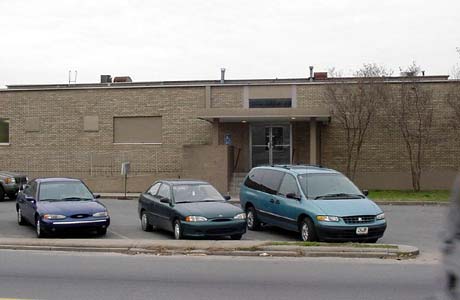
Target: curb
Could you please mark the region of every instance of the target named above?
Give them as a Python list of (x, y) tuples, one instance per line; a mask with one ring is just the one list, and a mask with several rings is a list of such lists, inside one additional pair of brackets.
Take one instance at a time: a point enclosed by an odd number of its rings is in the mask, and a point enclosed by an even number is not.
[(387, 201), (381, 200), (383, 201), (374, 201), (376, 204), (381, 205), (387, 205), (392, 206), (390, 205), (401, 206), (447, 206), (449, 205), (449, 201), (438, 202), (434, 201)]
[(402, 259), (416, 258), (420, 252), (417, 247), (402, 245), (390, 245), (398, 248), (373, 248), (371, 243), (368, 248), (363, 246), (359, 247), (341, 246), (314, 246), (280, 245), (270, 245), (274, 242), (248, 241), (202, 241), (186, 240), (180, 241), (170, 240), (164, 241), (154, 240), (115, 240), (73, 239), (65, 240), (43, 239), (0, 239), (0, 250), (24, 250), (86, 252), (111, 253), (119, 253), (133, 255), (141, 254), (163, 256), (183, 255), (188, 256), (230, 256), (275, 257), (326, 257), (357, 258)]

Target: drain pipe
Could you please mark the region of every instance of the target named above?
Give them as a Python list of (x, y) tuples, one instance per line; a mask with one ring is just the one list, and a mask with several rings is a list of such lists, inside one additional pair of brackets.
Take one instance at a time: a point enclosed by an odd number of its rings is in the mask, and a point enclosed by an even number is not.
[(309, 81), (313, 81), (313, 73), (314, 75), (313, 71), (314, 67), (313, 66), (309, 66), (310, 72), (310, 74)]
[(225, 68), (221, 68), (221, 78), (220, 83), (223, 84), (225, 83), (225, 73), (226, 69)]

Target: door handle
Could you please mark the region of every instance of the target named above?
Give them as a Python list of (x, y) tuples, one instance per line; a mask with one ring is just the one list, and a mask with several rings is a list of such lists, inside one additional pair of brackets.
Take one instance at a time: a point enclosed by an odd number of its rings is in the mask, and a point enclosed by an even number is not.
[(274, 199), (270, 199), (270, 203), (275, 203)]
[(270, 199), (270, 203), (279, 204), (280, 204), (280, 201), (278, 200)]
[(281, 201), (277, 200), (276, 199), (275, 204), (280, 204), (280, 202)]

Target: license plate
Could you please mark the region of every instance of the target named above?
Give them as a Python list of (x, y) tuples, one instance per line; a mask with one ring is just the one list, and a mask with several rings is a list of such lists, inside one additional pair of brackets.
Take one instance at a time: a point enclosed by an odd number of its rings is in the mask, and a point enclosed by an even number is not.
[(368, 234), (368, 227), (357, 227), (356, 230), (356, 234), (359, 235), (364, 235)]

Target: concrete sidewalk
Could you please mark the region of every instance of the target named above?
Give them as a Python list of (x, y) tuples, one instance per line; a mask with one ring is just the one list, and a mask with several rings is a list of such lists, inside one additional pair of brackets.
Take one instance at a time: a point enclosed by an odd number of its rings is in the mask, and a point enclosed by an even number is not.
[(290, 257), (333, 257), (364, 258), (399, 259), (414, 258), (419, 255), (419, 251), (416, 247), (401, 245), (392, 245), (388, 248), (380, 244), (345, 244), (347, 245), (321, 243), (317, 246), (302, 246), (296, 243), (277, 243), (270, 241), (232, 241), (198, 240), (143, 240), (89, 239), (27, 239), (1, 238), (0, 243), (0, 249), (21, 250), (73, 251), (82, 252), (100, 252), (134, 254), (169, 255), (195, 255), (200, 256), (213, 255), (236, 256), (267, 256)]

